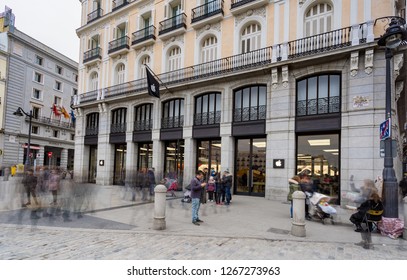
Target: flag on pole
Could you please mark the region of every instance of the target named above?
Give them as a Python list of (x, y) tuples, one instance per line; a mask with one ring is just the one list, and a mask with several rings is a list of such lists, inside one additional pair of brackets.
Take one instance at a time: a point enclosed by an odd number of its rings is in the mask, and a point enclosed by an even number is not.
[(57, 107), (56, 104), (53, 104), (52, 111), (53, 112), (55, 116), (60, 116), (61, 114), (61, 113)]
[(160, 98), (159, 87), (159, 83), (150, 72), (147, 66), (146, 68), (147, 79), (148, 89), (148, 94), (151, 96), (155, 97)]
[(75, 123), (76, 119), (75, 115), (73, 110), (71, 110), (70, 114), (72, 122), (73, 123)]
[(62, 105), (61, 110), (62, 115), (63, 113), (64, 118), (69, 119), (70, 117), (69, 113), (68, 113), (64, 107)]

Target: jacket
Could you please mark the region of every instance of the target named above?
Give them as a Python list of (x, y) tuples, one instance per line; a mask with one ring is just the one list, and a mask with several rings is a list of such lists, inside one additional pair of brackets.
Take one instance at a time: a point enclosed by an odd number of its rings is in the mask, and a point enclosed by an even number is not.
[(287, 200), (290, 201), (292, 201), (292, 196), (295, 191), (301, 191), (300, 186), (298, 182), (292, 179), (287, 180), (289, 181), (289, 192), (287, 196)]
[(191, 181), (190, 185), (191, 189), (191, 193), (190, 197), (193, 198), (200, 198), (201, 196), (202, 188), (201, 184), (203, 183), (196, 177), (194, 177)]

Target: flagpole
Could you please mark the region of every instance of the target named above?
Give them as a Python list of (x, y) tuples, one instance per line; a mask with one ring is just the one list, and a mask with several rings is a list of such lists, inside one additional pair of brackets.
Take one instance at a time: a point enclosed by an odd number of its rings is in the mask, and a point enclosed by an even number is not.
[(165, 84), (165, 83), (162, 82), (162, 81), (154, 72), (147, 64), (144, 64), (145, 67), (149, 69), (150, 73), (152, 73), (155, 77), (155, 78), (159, 80), (160, 82), (165, 88), (168, 92), (172, 94), (172, 93)]

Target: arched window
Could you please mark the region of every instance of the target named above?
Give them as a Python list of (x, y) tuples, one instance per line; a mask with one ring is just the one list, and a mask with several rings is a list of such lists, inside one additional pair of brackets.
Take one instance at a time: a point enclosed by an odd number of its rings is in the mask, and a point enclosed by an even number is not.
[(220, 123), (221, 109), (221, 93), (206, 93), (195, 98), (195, 108), (194, 125), (199, 126), (199, 125), (216, 124)]
[(177, 46), (170, 49), (170, 50), (168, 54), (168, 64), (167, 71), (172, 71), (177, 70), (181, 68), (181, 48)]
[(121, 63), (116, 67), (116, 71), (115, 84), (121, 84), (125, 82), (125, 65), (122, 63)]
[(201, 57), (200, 62), (202, 63), (211, 61), (217, 59), (217, 38), (214, 36), (212, 36), (207, 38), (202, 42), (201, 49)]
[(141, 79), (146, 77), (146, 66), (144, 65), (150, 66), (150, 56), (146, 55), (141, 58), (139, 66), (138, 77)]
[(234, 92), (234, 113), (233, 117), (235, 122), (239, 122), (257, 120), (261, 120), (266, 118), (266, 107), (267, 89), (265, 85), (257, 85), (253, 86), (249, 86), (239, 89)]
[(319, 3), (309, 8), (305, 15), (305, 26), (304, 24), (305, 32), (305, 36), (307, 37), (323, 33), (328, 32), (332, 30), (332, 26), (333, 12), (332, 8), (329, 4), (325, 3)]
[(126, 132), (126, 119), (127, 109), (125, 108), (119, 108), (112, 111), (111, 124), (111, 133), (121, 133)]
[(89, 87), (89, 91), (99, 90), (98, 89), (98, 74), (97, 72), (93, 72), (90, 77)]
[(183, 127), (184, 117), (184, 99), (179, 98), (181, 99), (174, 99), (167, 101), (163, 103), (163, 116), (161, 124), (161, 128), (178, 128)]
[(134, 130), (136, 131), (140, 131), (151, 130), (152, 128), (152, 120), (153, 104), (141, 104), (143, 105), (136, 106), (135, 109)]
[(340, 102), (341, 80), (339, 74), (324, 74), (326, 75), (321, 75), (310, 77), (297, 81), (297, 116), (316, 115), (323, 114), (336, 113), (340, 112)]
[(244, 53), (252, 51), (260, 48), (261, 46), (261, 27), (260, 25), (256, 23), (252, 23), (252, 24), (246, 26), (243, 30), (241, 34), (241, 53)]

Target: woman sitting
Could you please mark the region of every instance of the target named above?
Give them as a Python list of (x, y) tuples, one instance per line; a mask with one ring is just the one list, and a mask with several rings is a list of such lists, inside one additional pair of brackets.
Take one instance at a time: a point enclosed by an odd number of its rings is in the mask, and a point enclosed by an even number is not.
[[(380, 196), (375, 192), (370, 195), (370, 199), (364, 202), (356, 209), (359, 211), (351, 215), (350, 220), (356, 227), (355, 232), (359, 232), (363, 230), (361, 224), (367, 214), (367, 220), (380, 221), (381, 217), (381, 213), (383, 212), (383, 205), (380, 199)], [(371, 224), (369, 224), (369, 228), (371, 228)]]

